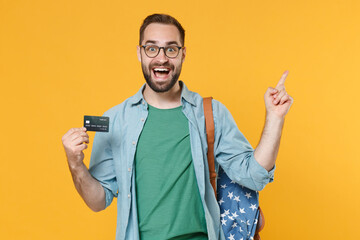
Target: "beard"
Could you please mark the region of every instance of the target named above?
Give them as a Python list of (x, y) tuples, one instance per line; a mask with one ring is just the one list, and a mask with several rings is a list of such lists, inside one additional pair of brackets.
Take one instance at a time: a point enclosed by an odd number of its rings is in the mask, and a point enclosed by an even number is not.
[[(168, 63), (161, 65), (157, 64), (149, 65), (148, 69), (142, 62), (142, 69), (144, 77), (146, 81), (146, 82), (149, 86), (154, 92), (161, 93), (166, 92), (173, 88), (173, 87), (176, 83), (177, 82), (180, 75), (181, 69), (182, 64), (178, 67), (176, 72), (174, 72), (174, 66)], [(173, 73), (173, 75), (169, 81), (163, 84), (158, 84), (153, 80), (151, 76), (151, 72), (153, 67), (161, 67), (159, 66), (167, 67), (171, 69)]]

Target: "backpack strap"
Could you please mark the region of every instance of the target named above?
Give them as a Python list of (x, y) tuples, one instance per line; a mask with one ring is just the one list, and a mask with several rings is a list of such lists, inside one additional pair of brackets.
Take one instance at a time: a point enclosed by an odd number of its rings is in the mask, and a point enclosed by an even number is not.
[(208, 98), (203, 98), (203, 104), (204, 110), (205, 122), (207, 137), (208, 148), (207, 155), (209, 169), (210, 177), (210, 181), (213, 188), (214, 189), (215, 197), (217, 196), (216, 189), (216, 179), (217, 175), (215, 170), (214, 155), (214, 132), (215, 132), (213, 115), (212, 104), (212, 97), (206, 97)]
[[(212, 97), (205, 97), (207, 98), (203, 98), (203, 103), (205, 120), (205, 124), (207, 136), (207, 140), (208, 148), (207, 155), (210, 177), (210, 181), (212, 186), (214, 190), (215, 196), (217, 199), (216, 184), (216, 179), (217, 175), (215, 170), (214, 155), (214, 133), (215, 131), (213, 115), (212, 102)], [(259, 232), (264, 228), (265, 222), (264, 215), (259, 205), (260, 217), (259, 215), (259, 220), (254, 238), (254, 240), (260, 240), (260, 237)]]

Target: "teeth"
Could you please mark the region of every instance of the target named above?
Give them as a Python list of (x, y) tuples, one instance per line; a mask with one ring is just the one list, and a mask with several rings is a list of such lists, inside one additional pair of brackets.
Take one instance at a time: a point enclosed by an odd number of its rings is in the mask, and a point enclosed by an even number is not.
[(154, 71), (170, 71), (167, 69), (159, 68), (155, 68)]

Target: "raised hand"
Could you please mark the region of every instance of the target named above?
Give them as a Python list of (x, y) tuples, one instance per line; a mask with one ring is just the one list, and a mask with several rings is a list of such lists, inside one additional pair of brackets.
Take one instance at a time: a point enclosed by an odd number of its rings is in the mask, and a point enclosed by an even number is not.
[(264, 96), (266, 109), (267, 113), (267, 116), (275, 116), (279, 118), (284, 118), (287, 113), (289, 110), (293, 102), (293, 98), (289, 95), (288, 94), (285, 89), (285, 82), (286, 78), (288, 75), (288, 71), (285, 71), (277, 84), (275, 88), (269, 87), (266, 92)]
[(84, 156), (83, 150), (87, 148), (89, 141), (89, 137), (86, 132), (86, 128), (71, 128), (62, 138), (63, 144), (67, 158), (70, 171), (71, 172), (74, 184), (78, 192), (88, 206), (94, 211), (100, 211), (105, 209), (105, 193), (103, 188), (101, 184), (94, 178), (92, 176), (83, 162)]
[(62, 140), (70, 169), (71, 168), (77, 167), (83, 163), (84, 155), (83, 150), (84, 150), (88, 147), (87, 145), (89, 142), (89, 137), (87, 133), (85, 128), (71, 128), (62, 138)]

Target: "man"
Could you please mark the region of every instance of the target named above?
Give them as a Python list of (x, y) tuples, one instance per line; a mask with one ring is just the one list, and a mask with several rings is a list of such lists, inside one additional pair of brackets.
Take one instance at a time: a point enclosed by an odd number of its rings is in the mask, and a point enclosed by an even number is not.
[[(83, 160), (89, 139), (85, 128), (74, 128), (69, 130), (62, 139), (70, 169), (76, 189), (89, 207), (94, 211), (100, 211), (109, 206), (114, 196), (118, 198), (118, 218), (116, 239), (158, 239), (225, 239), (221, 229), (219, 208), (210, 182), (206, 156), (207, 148), (202, 100), (201, 96), (188, 90), (184, 83), (178, 80), (186, 53), (184, 45), (184, 30), (177, 20), (167, 15), (155, 14), (147, 17), (140, 29), (140, 39), (137, 53), (146, 82), (139, 92), (103, 114), (110, 117), (110, 133), (96, 133), (94, 141), (89, 170), (84, 165)], [(269, 182), (273, 180), (274, 167), (279, 145), (284, 118), (294, 100), (285, 91), (284, 83), (287, 73), (286, 71), (275, 88), (270, 88), (265, 92), (266, 121), (259, 144), (254, 151), (250, 145), (238, 129), (228, 110), (219, 101), (213, 100), (213, 105), (215, 128), (215, 145), (216, 169), (220, 165), (231, 179), (251, 189), (260, 190)]]

